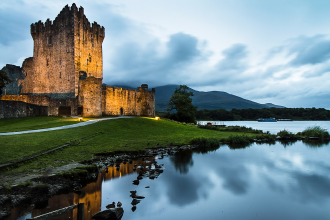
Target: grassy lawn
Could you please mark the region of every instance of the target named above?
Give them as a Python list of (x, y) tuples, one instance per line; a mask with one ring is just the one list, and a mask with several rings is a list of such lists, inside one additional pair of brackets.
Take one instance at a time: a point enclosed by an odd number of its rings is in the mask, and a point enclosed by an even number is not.
[[(165, 120), (159, 120), (157, 121), (152, 118), (143, 118), (138, 117), (134, 118), (127, 118), (101, 121), (87, 126), (61, 130), (11, 136), (0, 136), (0, 149), (1, 155), (0, 160), (0, 164), (13, 160), (45, 151), (71, 141), (80, 139), (101, 131), (101, 133), (91, 138), (70, 146), (64, 149), (48, 155), (37, 158), (11, 171), (16, 172), (22, 172), (49, 166), (58, 166), (69, 163), (73, 161), (79, 161), (91, 159), (95, 153), (105, 152), (141, 150), (158, 145), (160, 146), (189, 144), (190, 140), (196, 137), (211, 137), (219, 139), (227, 137), (232, 134), (244, 134), (241, 132), (225, 132), (202, 129), (192, 126), (184, 125)], [(256, 134), (246, 134), (252, 136)]]
[[(41, 116), (39, 117), (27, 117), (8, 119), (1, 119), (0, 122), (0, 133), (8, 132), (12, 132), (30, 130), (48, 128), (61, 126), (75, 124), (75, 123), (79, 123), (78, 118), (65, 117), (47, 116)], [(89, 119), (84, 119), (85, 121)]]

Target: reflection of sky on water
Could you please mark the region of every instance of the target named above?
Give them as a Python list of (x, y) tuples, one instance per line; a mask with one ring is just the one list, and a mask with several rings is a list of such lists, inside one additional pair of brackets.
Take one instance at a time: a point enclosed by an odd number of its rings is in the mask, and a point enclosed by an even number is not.
[[(330, 152), (329, 145), (318, 148), (310, 148), (299, 141), (285, 148), (280, 144), (271, 146), (254, 144), (250, 148), (231, 150), (227, 147), (222, 147), (217, 151), (204, 154), (188, 154), (185, 158), (186, 166), (174, 158), (165, 158), (159, 162), (165, 164), (166, 170), (157, 180), (150, 180), (144, 179), (139, 186), (131, 186), (131, 181), (135, 178), (135, 174), (121, 180), (115, 180), (104, 183), (102, 189), (103, 193), (111, 193), (125, 204), (131, 203), (128, 190), (137, 190), (139, 194), (147, 197), (137, 205), (137, 210), (132, 214), (128, 205), (123, 219), (217, 219), (221, 218), (226, 219), (328, 219), (330, 215), (330, 174), (330, 164), (329, 160)], [(144, 189), (148, 185), (152, 188)], [(178, 156), (182, 158), (183, 154)]]
[(224, 121), (223, 123), (227, 126), (232, 126), (236, 125), (240, 126), (251, 127), (255, 129), (263, 130), (264, 132), (268, 131), (272, 134), (276, 134), (280, 131), (285, 129), (293, 133), (302, 132), (305, 128), (313, 126), (319, 126), (330, 131), (330, 121), (291, 121), (286, 122), (284, 121), (272, 122), (268, 122), (246, 121)]
[[(133, 164), (122, 165), (118, 172), (113, 168), (107, 173), (103, 172), (98, 178), (99, 182), (83, 188), (93, 197), (89, 202), (89, 207), (86, 211), (90, 217), (97, 210), (104, 210), (105, 206), (113, 202), (122, 201), (124, 210), (123, 220), (141, 219), (145, 220), (186, 219), (303, 219), (329, 219), (330, 213), (330, 147), (328, 143), (322, 146), (314, 147), (314, 144), (305, 144), (300, 141), (284, 146), (278, 142), (274, 145), (258, 144), (253, 144), (248, 148), (232, 150), (226, 146), (221, 146), (218, 150), (205, 153), (180, 152), (175, 156), (165, 158), (157, 162), (164, 164), (165, 170), (157, 179), (153, 180), (143, 178), (138, 186), (132, 184), (138, 175), (132, 171)], [(130, 211), (132, 207), (130, 194), (130, 190), (137, 190), (137, 194), (145, 197), (137, 206), (135, 212)], [(87, 202), (88, 196), (79, 198), (82, 202)], [(50, 207), (55, 205), (50, 202)], [(78, 201), (78, 196), (74, 199)], [(101, 203), (98, 198), (102, 198)]]

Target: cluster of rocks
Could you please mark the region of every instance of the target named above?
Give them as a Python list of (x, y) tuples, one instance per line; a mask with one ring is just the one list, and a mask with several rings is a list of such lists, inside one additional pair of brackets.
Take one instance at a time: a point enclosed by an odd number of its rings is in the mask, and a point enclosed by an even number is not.
[[(166, 156), (173, 155), (178, 151), (180, 151), (194, 148), (198, 148), (198, 146), (178, 146), (176, 147), (164, 147), (166, 148), (157, 147), (151, 148), (144, 151), (136, 152), (117, 152), (105, 154), (98, 154), (96, 158), (86, 161), (82, 161), (81, 164), (86, 165), (92, 165), (92, 169), (88, 169), (88, 172), (65, 172), (59, 175), (44, 176), (31, 179), (29, 185), (20, 185), (8, 187), (0, 186), (0, 219), (1, 219), (9, 215), (12, 207), (27, 207), (33, 204), (39, 208), (46, 207), (48, 204), (48, 199), (55, 195), (71, 192), (75, 192), (79, 193), (79, 189), (83, 188), (87, 184), (96, 180), (99, 172), (103, 169), (107, 170), (108, 167), (116, 165), (116, 169), (119, 170), (121, 163), (133, 163), (133, 160), (140, 158), (144, 161), (144, 165), (137, 165), (133, 168), (137, 173), (137, 179), (132, 183), (138, 185), (143, 178), (155, 179), (163, 172), (162, 165), (157, 164), (155, 159), (156, 155), (160, 159)], [(138, 198), (133, 198), (135, 205), (132, 204), (134, 209), (140, 197)]]
[(122, 204), (120, 201), (117, 203), (117, 207), (116, 208), (115, 202), (106, 206), (107, 209), (99, 212), (93, 215), (92, 218), (95, 220), (120, 220), (122, 217), (124, 213), (124, 211), (122, 207), (121, 208)]

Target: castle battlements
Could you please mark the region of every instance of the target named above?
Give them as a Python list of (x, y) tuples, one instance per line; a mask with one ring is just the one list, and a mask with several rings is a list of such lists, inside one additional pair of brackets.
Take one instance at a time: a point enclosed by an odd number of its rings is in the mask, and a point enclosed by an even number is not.
[[(6, 67), (13, 82), (5, 87), (5, 92), (11, 93), (11, 96), (3, 96), (5, 100), (20, 101), (36, 105), (48, 107), (45, 114), (52, 115), (80, 115), (84, 117), (99, 117), (103, 115), (126, 115), (149, 116), (153, 117), (155, 114), (155, 88), (148, 92), (148, 84), (143, 84), (136, 89), (130, 89), (102, 84), (103, 80), (103, 59), (102, 46), (105, 35), (105, 29), (96, 22), (91, 23), (85, 15), (83, 6), (79, 8), (73, 3), (71, 7), (67, 5), (63, 8), (54, 20), (47, 19), (45, 22), (39, 21), (35, 23), (31, 24), (31, 33), (34, 43), (33, 56), (24, 60), (22, 68), (8, 65)], [(8, 108), (7, 112), (25, 112), (20, 110), (18, 111)]]
[(91, 24), (88, 20), (84, 13), (84, 9), (85, 8), (81, 7), (78, 9), (75, 3), (74, 2), (70, 8), (68, 5), (65, 6), (55, 19), (54, 21), (47, 19), (45, 23), (40, 20), (38, 22), (31, 24), (31, 34), (32, 36), (36, 34), (38, 34), (42, 32), (47, 32), (51, 33), (62, 28), (71, 28), (73, 32), (74, 24), (74, 18), (78, 18), (76, 19), (84, 26), (82, 26), (84, 30), (88, 30), (90, 34), (96, 34), (104, 38), (105, 36), (105, 30), (103, 26), (101, 26), (95, 22)]

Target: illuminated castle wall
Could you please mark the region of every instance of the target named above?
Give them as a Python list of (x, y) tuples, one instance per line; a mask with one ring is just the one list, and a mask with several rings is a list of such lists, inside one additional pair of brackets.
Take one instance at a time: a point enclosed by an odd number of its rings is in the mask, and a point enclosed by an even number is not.
[[(144, 84), (136, 90), (130, 90), (102, 85), (103, 81), (103, 68), (102, 45), (105, 35), (105, 29), (95, 22), (91, 24), (86, 17), (84, 13), (84, 8), (77, 8), (74, 3), (70, 8), (67, 4), (53, 21), (48, 19), (45, 23), (41, 21), (31, 24), (31, 33), (34, 43), (33, 57), (27, 58), (23, 63), (22, 68), (11, 65), (6, 65), (2, 70), (8, 72), (13, 82), (4, 89), (2, 100), (21, 101), (33, 104), (37, 104), (43, 100), (44, 106), (49, 106), (48, 115), (59, 115), (63, 114), (80, 115), (88, 117), (97, 117), (103, 115), (136, 115), (155, 116), (155, 90), (148, 91), (148, 86)], [(46, 103), (44, 102), (45, 96), (50, 100)], [(52, 101), (55, 99), (60, 101)], [(40, 100), (36, 97), (39, 96)]]

